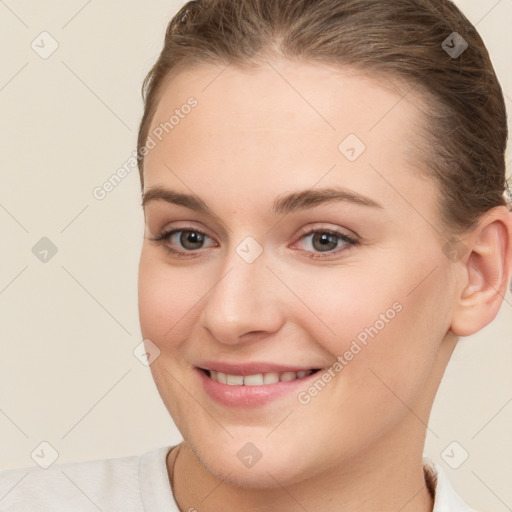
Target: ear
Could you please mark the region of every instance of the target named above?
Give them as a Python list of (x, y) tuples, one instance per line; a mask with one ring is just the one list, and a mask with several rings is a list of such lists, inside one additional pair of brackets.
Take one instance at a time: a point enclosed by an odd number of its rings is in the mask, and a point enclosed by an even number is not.
[(512, 270), (512, 212), (504, 205), (491, 210), (481, 218), (477, 226), (463, 242), (466, 249), (465, 256), (455, 264), (464, 266), (457, 275), (460, 280), (456, 302), (452, 317), (451, 330), (458, 336), (468, 336), (477, 332), (487, 325), (495, 318), (508, 291)]

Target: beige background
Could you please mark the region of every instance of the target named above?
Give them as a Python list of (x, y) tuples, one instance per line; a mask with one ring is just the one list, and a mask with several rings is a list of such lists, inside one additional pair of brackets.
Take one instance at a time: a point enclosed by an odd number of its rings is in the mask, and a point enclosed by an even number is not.
[[(137, 172), (133, 171), (102, 202), (92, 197), (93, 188), (100, 186), (130, 157), (135, 148), (137, 126), (141, 115), (140, 84), (160, 50), (167, 21), (182, 3), (174, 1), (110, 0), (26, 1), (0, 0), (0, 44), (3, 49), (0, 65), (0, 215), (2, 244), (0, 274), (1, 349), (0, 364), (0, 469), (35, 465), (30, 454), (45, 440), (59, 453), (57, 463), (141, 453), (159, 446), (179, 442), (180, 436), (161, 402), (148, 370), (132, 353), (141, 340), (137, 308), (137, 267), (143, 227)], [(512, 508), (512, 371), (512, 295), (508, 293), (498, 318), (479, 334), (462, 340), (451, 362), (433, 411), (425, 451), (445, 467), (454, 486), (476, 509), (502, 512)], [(512, 49), (512, 0), (462, 0), (458, 3), (486, 40), (511, 109), (512, 75), (508, 59)], [(44, 264), (31, 251), (42, 236), (50, 239), (59, 251)], [(30, 47), (33, 40), (39, 41), (39, 52), (52, 47), (47, 35), (43, 47), (38, 34), (47, 30), (60, 46), (48, 59), (43, 59)], [(452, 469), (442, 458), (442, 452), (454, 441), (458, 442), (445, 452), (457, 461), (466, 449), (470, 457), (457, 469)]]

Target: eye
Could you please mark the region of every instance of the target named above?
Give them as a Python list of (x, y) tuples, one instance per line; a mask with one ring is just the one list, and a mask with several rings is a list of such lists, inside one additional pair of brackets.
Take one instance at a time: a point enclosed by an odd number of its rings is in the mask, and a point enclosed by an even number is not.
[(157, 237), (151, 239), (151, 240), (164, 246), (165, 249), (170, 253), (179, 257), (185, 257), (194, 255), (194, 251), (204, 248), (203, 245), (207, 239), (212, 240), (209, 236), (199, 230), (191, 229), (174, 229), (169, 231), (163, 232)]
[[(335, 255), (342, 251), (348, 250), (359, 243), (356, 239), (340, 231), (326, 228), (311, 229), (300, 237), (299, 241), (304, 241), (305, 249), (303, 249), (308, 255), (308, 257), (319, 259)], [(213, 247), (217, 245), (213, 239), (203, 232), (195, 229), (186, 229), (182, 228), (165, 231), (156, 237), (150, 238), (152, 241), (162, 245), (168, 253), (179, 258), (193, 257), (197, 255), (195, 252), (205, 248), (205, 242), (210, 239), (213, 243)]]
[(311, 253), (307, 256), (315, 259), (331, 256), (342, 251), (348, 250), (352, 247), (358, 245), (358, 241), (354, 238), (342, 232), (336, 230), (323, 228), (324, 229), (313, 229), (301, 236), (300, 240), (304, 240), (305, 251)]

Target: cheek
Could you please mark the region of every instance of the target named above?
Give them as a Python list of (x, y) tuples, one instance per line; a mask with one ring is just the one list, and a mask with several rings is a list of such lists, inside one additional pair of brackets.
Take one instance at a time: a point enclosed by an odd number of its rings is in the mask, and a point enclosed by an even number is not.
[(368, 319), (379, 331), (369, 341), (366, 349), (364, 363), (367, 376), (367, 385), (372, 384), (375, 389), (380, 389), (383, 398), (391, 407), (402, 408), (403, 403), (413, 405), (422, 392), (428, 381), (440, 344), (443, 340), (447, 329), (447, 314), (446, 307), (447, 295), (443, 282), (439, 274), (429, 274), (434, 266), (431, 259), (427, 265), (402, 266), (396, 273), (393, 284), (384, 295), (400, 304), (400, 311), (385, 324), (376, 322), (377, 316), (387, 304), (381, 304), (381, 309), (374, 311), (374, 319)]
[(138, 281), (138, 300), (141, 331), (143, 338), (151, 340), (160, 350), (160, 354), (149, 367), (161, 398), (183, 435), (188, 436), (187, 409), (187, 401), (175, 398), (183, 396), (181, 385), (182, 378), (175, 378), (178, 367), (184, 359), (184, 350), (191, 329), (194, 322), (194, 306), (206, 290), (199, 290), (198, 281), (180, 268), (167, 265), (161, 256), (150, 248), (143, 248), (139, 264)]
[[(316, 336), (312, 340), (322, 344), (323, 348), (334, 357), (342, 355), (353, 347), (353, 342), (357, 342), (363, 349), (370, 345), (371, 340), (384, 337), (392, 325), (399, 323), (404, 298), (400, 291), (400, 283), (389, 273), (385, 275), (381, 268), (355, 263), (351, 266), (327, 269), (324, 273), (317, 272), (314, 278), (305, 279), (306, 272), (299, 273), (289, 280), (294, 284), (294, 291), (304, 304), (298, 304), (295, 310), (294, 318), (299, 320), (304, 331)], [(359, 350), (355, 346), (354, 353)], [(308, 306), (309, 312), (303, 305)]]
[(179, 334), (190, 321), (194, 314), (194, 310), (200, 303), (205, 291), (200, 279), (191, 278), (190, 273), (183, 269), (166, 265), (159, 256), (155, 256), (152, 251), (143, 249), (139, 266), (138, 289), (139, 317), (143, 336), (152, 340), (156, 345), (162, 345), (166, 339), (170, 341), (180, 338)]
[[(366, 267), (364, 272), (344, 268), (343, 278), (336, 281), (331, 279), (315, 280), (315, 288), (303, 289), (324, 325), (317, 339), (331, 356), (340, 363), (336, 368), (341, 377), (339, 384), (340, 401), (351, 395), (350, 390), (358, 389), (358, 401), (364, 402), (363, 397), (378, 397), (381, 404), (393, 399), (400, 404), (393, 396), (393, 390), (405, 401), (414, 400), (427, 380), (439, 345), (447, 331), (446, 291), (439, 273), (425, 278), (435, 264), (430, 260), (428, 264), (396, 261), (384, 269)], [(303, 322), (302, 327), (311, 332), (311, 321), (308, 329)]]

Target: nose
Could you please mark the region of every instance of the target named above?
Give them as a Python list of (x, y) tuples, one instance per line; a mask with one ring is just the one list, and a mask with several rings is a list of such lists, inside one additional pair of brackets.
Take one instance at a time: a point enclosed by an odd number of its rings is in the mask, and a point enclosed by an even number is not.
[(219, 343), (233, 345), (262, 339), (278, 331), (285, 321), (285, 312), (279, 291), (279, 281), (268, 267), (264, 252), (252, 263), (246, 262), (233, 250), (231, 255), (222, 267), (222, 271), (216, 277), (213, 287), (205, 298), (205, 304), (200, 319), (202, 325)]

